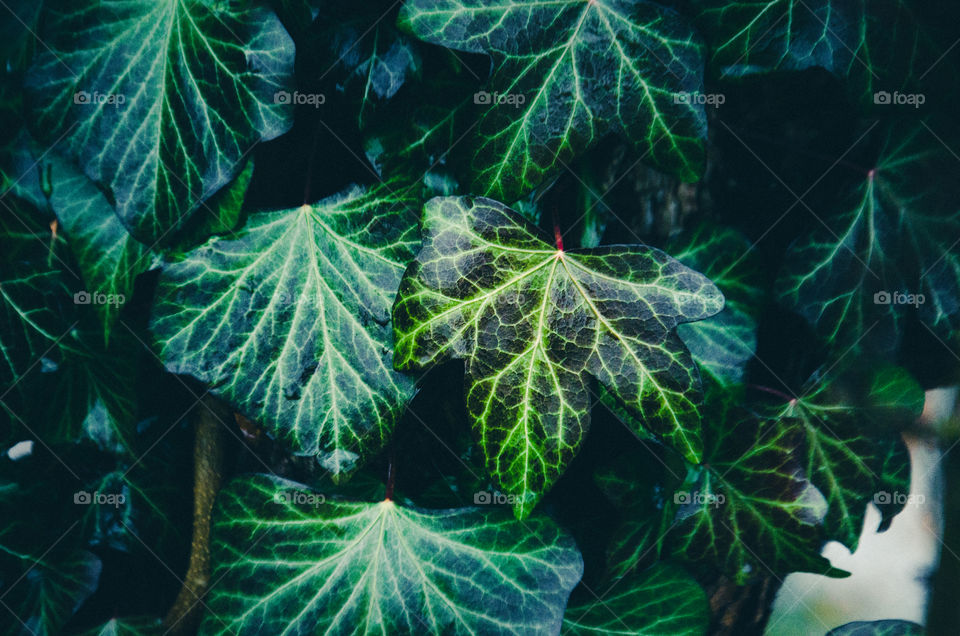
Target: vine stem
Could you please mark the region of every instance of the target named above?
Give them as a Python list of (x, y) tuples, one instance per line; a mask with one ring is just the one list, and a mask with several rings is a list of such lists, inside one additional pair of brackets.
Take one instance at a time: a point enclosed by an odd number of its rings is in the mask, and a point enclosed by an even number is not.
[(211, 514), (215, 498), (222, 482), (223, 462), (223, 442), (219, 412), (223, 407), (211, 397), (205, 396), (196, 420), (194, 452), (194, 485), (193, 530), (188, 568), (179, 593), (163, 622), (169, 634), (190, 634), (195, 632), (201, 615), (202, 600), (210, 581), (210, 542)]
[(385, 500), (393, 500), (396, 475), (396, 468), (397, 462), (395, 449), (391, 443), (389, 451), (386, 488), (385, 495)]

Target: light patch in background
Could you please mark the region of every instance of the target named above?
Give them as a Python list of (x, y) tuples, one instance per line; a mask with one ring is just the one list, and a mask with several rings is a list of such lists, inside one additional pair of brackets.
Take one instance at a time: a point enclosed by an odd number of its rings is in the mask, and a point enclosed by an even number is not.
[[(929, 599), (928, 578), (934, 573), (940, 557), (943, 516), (943, 480), (940, 464), (942, 453), (935, 442), (912, 436), (905, 436), (911, 459), (911, 495), (923, 495), (923, 503), (913, 496), (885, 533), (875, 532), (882, 518), (873, 504), (869, 504), (858, 549), (853, 555), (840, 543), (828, 542), (822, 553), (836, 567), (851, 572), (851, 577), (835, 579), (808, 573), (794, 573), (787, 576), (776, 598), (765, 632), (766, 636), (810, 636), (824, 633), (848, 622), (899, 619), (923, 624)], [(956, 402), (957, 389), (928, 390), (922, 420), (925, 425), (935, 428), (950, 415)]]
[(15, 444), (8, 449), (7, 454), (10, 460), (15, 461), (32, 455), (34, 443), (33, 440), (25, 440)]

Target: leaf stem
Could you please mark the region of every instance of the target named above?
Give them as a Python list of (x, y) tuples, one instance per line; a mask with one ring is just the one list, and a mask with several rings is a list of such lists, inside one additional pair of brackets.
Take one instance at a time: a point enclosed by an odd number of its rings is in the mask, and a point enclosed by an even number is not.
[(751, 384), (746, 384), (746, 387), (780, 397), (789, 402), (794, 402), (797, 398), (786, 393), (766, 386)]
[(397, 460), (394, 446), (391, 444), (388, 453), (387, 482), (386, 483), (385, 500), (393, 500), (396, 475), (396, 468)]

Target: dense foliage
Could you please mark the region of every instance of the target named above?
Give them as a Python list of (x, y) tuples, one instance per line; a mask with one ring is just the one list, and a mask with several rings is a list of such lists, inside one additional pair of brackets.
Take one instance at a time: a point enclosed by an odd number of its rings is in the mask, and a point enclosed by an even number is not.
[[(847, 576), (820, 553), (828, 540), (856, 550), (870, 504), (888, 528), (909, 497), (911, 465), (901, 434), (922, 412), (925, 388), (957, 381), (960, 316), (960, 128), (955, 120), (958, 8), (908, 0), (422, 0), (350, 2), (343, 0), (7, 0), (0, 38), (0, 444), (0, 634), (317, 634), (321, 633), (698, 634), (727, 630), (706, 590), (778, 584), (791, 571)], [(841, 626), (831, 634), (920, 633), (917, 625), (887, 621)], [(193, 444), (201, 421), (214, 422), (219, 442)], [(180, 591), (190, 607), (167, 613)]]

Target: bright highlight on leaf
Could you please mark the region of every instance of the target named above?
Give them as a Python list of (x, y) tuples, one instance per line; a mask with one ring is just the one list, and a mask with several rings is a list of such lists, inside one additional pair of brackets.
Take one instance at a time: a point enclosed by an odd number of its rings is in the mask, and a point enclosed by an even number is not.
[(258, 140), (275, 138), (290, 126), (290, 106), (276, 102), (277, 91), (291, 90), (294, 46), (276, 16), (265, 8), (236, 0), (214, 3), (195, 0), (161, 0), (141, 3), (118, 0), (60, 0), (44, 3), (43, 46), (28, 76), (28, 86), (35, 109), (35, 132), (47, 142), (56, 142), (66, 155), (82, 166), (89, 177), (110, 191), (121, 219), (136, 237), (152, 246), (194, 214), (204, 214), (202, 202), (230, 181), (240, 169), (242, 161)]
[(317, 455), (322, 466), (336, 475), (350, 472), (389, 438), (400, 412), (413, 393), (413, 381), (392, 369), (390, 310), (402, 273), (417, 246), (415, 200), (384, 185), (368, 190), (354, 187), (341, 194), (300, 208), (254, 214), (236, 237), (215, 238), (164, 268), (150, 326), (159, 341), (158, 352), (170, 372), (191, 375), (212, 386), (214, 392), (291, 444), (297, 453)]
[(500, 511), (471, 508), (433, 511), (402, 507), (392, 501), (365, 503), (329, 500), (297, 483), (265, 475), (237, 479), (221, 494), (212, 531), (213, 580), (219, 580), (207, 600), (210, 610), (201, 628), (201, 634), (314, 634), (319, 629), (331, 634), (404, 634), (559, 633), (567, 598), (581, 577), (583, 564), (572, 538), (546, 517), (535, 517), (519, 523)]
[(553, 0), (545, 2), (516, 2), (512, 0), (408, 0), (401, 11), (399, 24), (425, 41), (467, 52), (490, 54), (495, 68), (488, 85), (473, 100), (482, 106), (472, 143), (473, 192), (512, 202), (554, 174), (608, 133), (620, 133), (635, 143), (651, 163), (677, 174), (682, 180), (697, 180), (703, 168), (706, 119), (703, 108), (690, 96), (702, 90), (703, 47), (688, 23), (672, 11), (643, 0)]
[(467, 407), (490, 473), (504, 492), (519, 497), (515, 513), (523, 519), (559, 476), (576, 453), (589, 427), (591, 375), (613, 393), (647, 427), (696, 463), (701, 455), (698, 408), (701, 401), (700, 379), (694, 361), (673, 330), (680, 323), (706, 318), (723, 309), (723, 296), (709, 280), (658, 250), (644, 246), (610, 246), (564, 252), (551, 245), (548, 238), (514, 211), (489, 198), (452, 197), (432, 199), (424, 208), (423, 248), (405, 273), (394, 309), (397, 367), (404, 370), (428, 368), (450, 358), (466, 360), (465, 387)]

